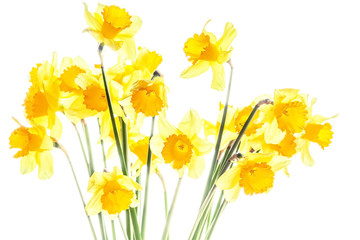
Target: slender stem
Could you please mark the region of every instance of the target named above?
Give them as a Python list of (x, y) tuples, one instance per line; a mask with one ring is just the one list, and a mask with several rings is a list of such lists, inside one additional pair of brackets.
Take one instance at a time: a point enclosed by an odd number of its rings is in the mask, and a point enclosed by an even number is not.
[(229, 59), (230, 71), (230, 76), (227, 93), (225, 105), (223, 111), (222, 120), (220, 126), (219, 132), (217, 138), (216, 144), (215, 146), (213, 158), (210, 170), (205, 188), (202, 200), (202, 202), (205, 200), (206, 196), (209, 191), (211, 182), (218, 158), (223, 132), (225, 125), (226, 117), (228, 108), (228, 104), (229, 100), (233, 73), (233, 67)]
[(78, 191), (84, 208), (85, 213), (87, 217), (93, 236), (94, 239), (97, 240), (97, 238), (92, 222), (90, 218), (90, 216), (88, 216), (85, 210), (85, 206), (86, 206), (81, 190), (75, 173), (72, 163), (68, 154), (66, 150), (60, 143), (56, 142), (55, 141), (55, 146), (61, 150), (62, 150), (66, 157), (68, 161), (74, 178), (77, 188)]
[(90, 173), (89, 177), (90, 176), (94, 173), (94, 166), (92, 153), (91, 149), (91, 144), (87, 124), (83, 118), (81, 121), (85, 135), (86, 144), (88, 149), (89, 165)]
[(204, 214), (202, 214), (201, 219), (194, 234), (194, 238), (193, 236), (192, 240), (197, 240), (201, 237), (206, 224), (211, 214), (212, 207), (213, 201), (213, 199), (211, 199), (211, 201), (207, 207), (206, 208), (204, 212)]
[(85, 162), (87, 169), (89, 177), (91, 176), (90, 171), (89, 163), (87, 158), (83, 143), (79, 132), (76, 125), (73, 122), (73, 125), (76, 131), (80, 145), (81, 145), (81, 148)]
[(206, 235), (205, 240), (209, 240), (213, 232), (215, 227), (218, 220), (225, 208), (228, 202), (225, 200), (223, 200), (223, 201), (218, 212), (217, 213), (214, 217), (214, 220), (213, 220), (211, 225)]
[(146, 225), (147, 209), (148, 198), (150, 177), (151, 167), (152, 154), (150, 146), (150, 141), (153, 135), (155, 122), (155, 117), (152, 117), (151, 128), (149, 139), (148, 149), (147, 160), (147, 170), (146, 174), (145, 191), (144, 196), (143, 209), (142, 220), (141, 229), (142, 239), (144, 240), (145, 238)]
[(199, 212), (196, 220), (193, 226), (192, 230), (188, 239), (193, 239), (194, 236), (197, 231), (197, 230), (199, 226), (200, 221), (201, 221), (204, 214), (205, 213), (208, 211), (208, 207), (211, 203), (216, 191), (216, 187), (214, 186), (213, 185), (207, 196), (203, 202), (199, 210)]
[(175, 206), (176, 202), (180, 187), (182, 178), (179, 178), (176, 188), (171, 205), (170, 210), (169, 210), (166, 222), (163, 233), (161, 240), (166, 240), (168, 236), (170, 224), (173, 213)]
[(134, 231), (135, 237), (136, 240), (142, 240), (140, 229), (137, 221), (135, 209), (131, 208), (130, 209), (130, 213), (133, 227)]
[[(165, 220), (167, 219), (168, 213), (168, 198), (166, 186), (165, 181), (160, 171), (158, 170), (157, 169), (156, 173), (160, 180), (162, 184), (164, 193), (164, 204)], [(166, 239), (170, 239), (170, 234), (168, 234), (168, 238)]]
[(127, 169), (130, 169), (130, 165), (129, 167), (130, 161), (128, 161), (128, 139), (127, 126), (124, 120), (120, 117), (118, 117), (118, 119), (121, 125), (121, 130), (120, 128), (121, 134), (121, 141), (123, 153), (123, 155)]
[(127, 209), (125, 213), (126, 214), (125, 218), (126, 222), (126, 232), (129, 239), (130, 240), (134, 239), (133, 238), (133, 232), (131, 226), (131, 218), (130, 209)]
[(104, 240), (108, 239), (106, 237), (104, 225), (102, 212), (98, 213), (99, 224), (100, 226), (102, 239)]
[[(136, 196), (139, 202), (139, 204), (137, 208), (138, 221), (140, 222), (141, 220), (141, 208), (142, 204), (141, 195), (141, 191), (139, 190), (137, 190), (136, 193), (137, 196)], [(140, 172), (136, 179), (136, 182), (141, 185), (141, 170), (140, 168)]]
[(126, 232), (124, 228), (123, 224), (121, 220), (120, 215), (118, 215), (118, 220), (123, 233), (124, 239), (124, 240), (128, 240), (128, 238), (126, 234)]
[(102, 140), (101, 135), (101, 127), (100, 122), (98, 117), (97, 120), (99, 129), (100, 139), (100, 140), (102, 151), (103, 159), (104, 167), (106, 170), (107, 166), (106, 157), (105, 151), (103, 138)]
[(108, 107), (109, 111), (115, 139), (116, 144), (119, 158), (120, 158), (120, 162), (124, 175), (128, 175), (128, 172), (127, 167), (125, 163), (126, 162), (124, 158), (122, 148), (120, 143), (120, 139), (114, 115), (111, 99), (109, 88), (107, 83), (106, 76), (104, 69), (103, 61), (102, 52), (104, 45), (102, 42), (99, 46), (99, 55), (101, 63), (101, 68), (104, 85)]
[(113, 240), (116, 240), (116, 236), (115, 225), (114, 220), (111, 220), (112, 234)]

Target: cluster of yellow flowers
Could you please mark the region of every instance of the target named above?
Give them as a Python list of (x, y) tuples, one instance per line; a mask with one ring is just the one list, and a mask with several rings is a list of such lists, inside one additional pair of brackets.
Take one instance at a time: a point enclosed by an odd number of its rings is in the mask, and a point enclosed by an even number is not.
[[(212, 151), (214, 145), (207, 137), (214, 135), (217, 142), (214, 152), (214, 167), (210, 173), (206, 194), (214, 184), (223, 191), (227, 202), (235, 201), (241, 189), (249, 195), (268, 192), (273, 186), (275, 172), (283, 169), (286, 174), (291, 157), (300, 152), (303, 163), (310, 166), (315, 164), (308, 150), (311, 142), (317, 143), (323, 149), (330, 144), (333, 133), (326, 117), (312, 114), (312, 110), (315, 100), (295, 89), (287, 89), (275, 90), (274, 96), (263, 96), (258, 98), (248, 106), (240, 108), (221, 103), (218, 119), (215, 123), (201, 118), (195, 110), (190, 109), (177, 126), (170, 123), (166, 117), (168, 88), (162, 75), (156, 70), (163, 60), (160, 54), (142, 47), (136, 47), (134, 36), (142, 25), (141, 19), (116, 6), (99, 5), (93, 14), (85, 3), (85, 18), (89, 27), (83, 31), (90, 33), (100, 44), (99, 50), (102, 62), (102, 49), (104, 45), (118, 53), (118, 62), (113, 66), (105, 69), (102, 63), (92, 68), (80, 57), (64, 57), (58, 66), (56, 53), (51, 62), (46, 61), (36, 65), (30, 72), (30, 86), (24, 102), (25, 116), (30, 127), (23, 126), (16, 120), (20, 126), (11, 133), (10, 140), (10, 147), (20, 149), (13, 157), (20, 158), (20, 167), (22, 175), (31, 172), (38, 166), (38, 178), (49, 179), (53, 173), (53, 159), (50, 151), (57, 146), (62, 134), (62, 125), (56, 114), (61, 113), (75, 125), (91, 117), (95, 117), (99, 120), (100, 140), (113, 143), (105, 155), (109, 158), (115, 154), (115, 148), (123, 161), (122, 172), (117, 166), (111, 171), (94, 172), (93, 168), (89, 170), (90, 178), (87, 191), (94, 195), (86, 205), (86, 211), (90, 216), (104, 211), (113, 219), (117, 214), (138, 204), (137, 192), (142, 189), (140, 181), (134, 181), (141, 173), (141, 169), (145, 164), (155, 172), (159, 172), (159, 164), (168, 164), (177, 171), (181, 180), (185, 172), (192, 178), (197, 178), (202, 174), (205, 167), (204, 156)], [(211, 69), (213, 74), (211, 88), (221, 91), (225, 89), (225, 76), (224, 63), (229, 63), (232, 51), (231, 44), (236, 37), (237, 31), (231, 23), (226, 23), (223, 35), (219, 39), (213, 34), (205, 30), (206, 24), (200, 34), (195, 34), (186, 41), (183, 49), (187, 58), (191, 65), (181, 73), (181, 78), (193, 78)], [(157, 118), (158, 133), (148, 136), (139, 133), (145, 117)], [(132, 162), (126, 154), (128, 148), (135, 157)], [(120, 145), (119, 132), (127, 132), (122, 137)], [(242, 154), (232, 155), (236, 152)]]

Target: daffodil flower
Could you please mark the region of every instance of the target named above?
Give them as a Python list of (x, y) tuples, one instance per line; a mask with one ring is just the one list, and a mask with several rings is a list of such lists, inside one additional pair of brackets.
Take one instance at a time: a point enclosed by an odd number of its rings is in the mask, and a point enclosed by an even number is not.
[(10, 148), (15, 148), (20, 149), (14, 156), (14, 158), (20, 158), (20, 171), (23, 175), (32, 172), (38, 165), (38, 177), (41, 179), (49, 179), (53, 174), (53, 160), (52, 156), (50, 152), (53, 148), (53, 142), (46, 132), (46, 128), (42, 126), (38, 125), (37, 126), (27, 127), (20, 125), (20, 127), (14, 130), (11, 134), (9, 139), (10, 143)]
[(249, 153), (245, 158), (238, 161), (235, 166), (225, 172), (216, 182), (216, 186), (224, 191), (225, 199), (229, 202), (236, 201), (241, 189), (248, 195), (258, 194), (268, 192), (273, 187), (274, 177), (277, 171), (286, 167), (290, 162), (289, 158), (274, 155), (273, 154)]
[(90, 215), (95, 215), (102, 211), (108, 214), (111, 219), (113, 219), (119, 214), (123, 211), (132, 207), (136, 207), (138, 204), (138, 200), (136, 199), (136, 195), (134, 191), (139, 190), (143, 190), (141, 186), (130, 178), (122, 174), (118, 167), (114, 167), (112, 172), (94, 172), (89, 181), (88, 186), (88, 192), (93, 194), (92, 198), (90, 199), (85, 208), (86, 212)]
[(236, 36), (237, 32), (231, 23), (226, 23), (223, 35), (218, 41), (214, 34), (205, 30), (208, 21), (205, 25), (201, 34), (194, 34), (194, 36), (186, 41), (184, 45), (184, 50), (185, 54), (192, 65), (186, 69), (181, 73), (181, 78), (192, 78), (198, 76), (203, 73), (207, 71), (210, 67), (212, 68), (213, 76), (211, 87), (216, 90), (222, 91), (225, 87), (225, 74), (223, 64), (229, 60), (231, 56), (232, 48), (230, 46), (232, 42)]
[(188, 168), (188, 177), (197, 178), (202, 174), (205, 166), (204, 155), (210, 152), (213, 145), (209, 142), (199, 137), (198, 135), (201, 131), (202, 127), (201, 120), (198, 114), (195, 110), (190, 110), (184, 117), (177, 128), (173, 126), (162, 116), (158, 120), (159, 134), (152, 137), (150, 145), (154, 154), (163, 159), (166, 164), (170, 164), (173, 168), (179, 172), (180, 177), (182, 177), (186, 168)]
[(86, 4), (84, 4), (85, 8), (84, 13), (86, 21), (89, 27), (83, 31), (89, 32), (99, 43), (103, 43), (108, 46), (112, 49), (116, 51), (120, 49), (124, 53), (131, 59), (135, 58), (135, 53), (136, 49), (135, 45), (134, 36), (140, 28), (142, 24), (142, 22), (140, 18), (136, 16), (132, 16), (124, 9), (114, 5), (108, 6), (99, 4), (94, 14), (90, 13)]
[(56, 114), (59, 109), (59, 105), (60, 91), (56, 66), (57, 56), (54, 52), (52, 63), (46, 61), (33, 68), (30, 73), (30, 81), (31, 85), (24, 101), (25, 115), (32, 125), (40, 125), (51, 130), (51, 136), (58, 140), (61, 136), (62, 132), (62, 125)]

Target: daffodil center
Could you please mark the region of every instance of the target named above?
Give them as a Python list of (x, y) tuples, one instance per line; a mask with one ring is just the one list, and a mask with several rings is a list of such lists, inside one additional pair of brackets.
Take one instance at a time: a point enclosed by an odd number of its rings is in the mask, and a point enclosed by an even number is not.
[(75, 82), (75, 80), (80, 73), (85, 73), (85, 71), (79, 67), (75, 65), (74, 65), (65, 69), (63, 73), (61, 74), (59, 79), (60, 81), (60, 90), (68, 92), (77, 89), (79, 89), (79, 87)]
[(263, 162), (259, 163), (249, 162), (242, 167), (240, 175), (240, 179), (239, 183), (240, 187), (244, 188), (244, 192), (249, 195), (257, 194), (262, 193), (268, 190), (273, 186), (274, 174), (271, 168), (267, 163)]
[(192, 156), (193, 146), (187, 136), (182, 134), (176, 135), (178, 134), (174, 134), (169, 136), (164, 144), (164, 147), (162, 151), (162, 155), (165, 161), (165, 163), (172, 163), (173, 168), (176, 169), (181, 169), (182, 167), (190, 162)]
[(102, 208), (108, 212), (110, 214), (119, 214), (120, 212), (129, 208), (131, 203), (134, 196), (134, 195), (133, 191), (128, 191), (130, 190), (124, 189), (116, 180), (114, 181), (110, 181), (105, 184), (104, 189), (104, 193), (101, 198), (102, 206)]
[(275, 105), (275, 114), (278, 124), (279, 127), (282, 131), (286, 131), (290, 133), (296, 133), (300, 132), (304, 129), (306, 120), (307, 120), (307, 115), (308, 113), (306, 109), (306, 105), (301, 102), (297, 101), (292, 101), (294, 102), (286, 103), (280, 103)]
[(186, 55), (188, 58), (188, 60), (194, 64), (199, 60), (210, 61), (216, 61), (219, 54), (219, 52), (215, 45), (210, 42), (210, 38), (209, 36), (202, 33), (201, 35), (195, 34), (192, 39), (191, 37), (185, 42), (184, 47), (184, 51)]
[(114, 6), (105, 6), (103, 10), (102, 15), (104, 20), (102, 28), (102, 32), (105, 38), (107, 38), (111, 39), (115, 38), (118, 33), (127, 28), (131, 25), (131, 17), (126, 10), (113, 5)]
[(94, 85), (90, 85), (83, 91), (84, 97), (84, 103), (88, 109), (95, 110), (99, 112), (105, 111), (107, 108), (107, 104), (106, 97), (104, 89), (103, 89), (99, 86)]

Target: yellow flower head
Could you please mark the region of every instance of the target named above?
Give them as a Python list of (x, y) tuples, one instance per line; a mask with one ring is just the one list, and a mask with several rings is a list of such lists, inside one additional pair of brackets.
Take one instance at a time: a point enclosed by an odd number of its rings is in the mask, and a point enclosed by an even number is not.
[(45, 128), (41, 126), (34, 126), (29, 128), (24, 126), (20, 125), (20, 127), (14, 130), (9, 138), (10, 148), (14, 148), (21, 149), (13, 156), (16, 158), (20, 158), (20, 170), (22, 174), (26, 174), (33, 171), (37, 165), (39, 166), (38, 173), (38, 177), (41, 179), (46, 179), (50, 178), (53, 174), (53, 160), (52, 156), (50, 152), (53, 148), (53, 142), (46, 132)]
[(291, 162), (287, 158), (273, 155), (275, 154), (270, 154), (250, 153), (243, 159), (237, 162), (236, 165), (227, 171), (218, 179), (216, 183), (217, 187), (223, 190), (226, 200), (230, 202), (236, 200), (242, 187), (244, 190), (245, 194), (250, 195), (262, 193), (267, 192), (273, 187), (274, 176), (277, 171), (287, 166)]
[(107, 6), (99, 4), (97, 9), (94, 14), (90, 13), (86, 4), (85, 5), (85, 13), (84, 11), (85, 18), (89, 26), (89, 28), (85, 30), (92, 34), (99, 43), (103, 43), (108, 46), (112, 49), (116, 51), (121, 48), (132, 59), (135, 55), (135, 45), (134, 36), (140, 28), (142, 24), (142, 22), (140, 18), (136, 16), (132, 16), (124, 9), (117, 6)]
[(133, 192), (137, 190), (142, 190), (141, 186), (130, 178), (122, 174), (118, 167), (114, 167), (113, 172), (104, 172), (102, 173), (98, 172), (94, 172), (89, 181), (88, 186), (88, 192), (94, 194), (86, 206), (85, 209), (89, 215), (94, 215), (104, 210), (112, 219), (118, 214), (123, 211), (132, 207), (136, 207), (138, 203), (136, 199), (136, 194)]
[(30, 81), (31, 85), (27, 93), (24, 101), (25, 113), (26, 118), (34, 125), (40, 125), (45, 127), (51, 130), (51, 136), (59, 140), (62, 131), (62, 127), (59, 119), (57, 118), (56, 113), (59, 109), (59, 105), (60, 93), (59, 83), (57, 75), (56, 62), (56, 53), (54, 53), (52, 63), (46, 61), (41, 64), (37, 64), (37, 66), (33, 68), (30, 73)]
[(225, 26), (224, 32), (222, 37), (218, 40), (215, 35), (205, 30), (206, 23), (201, 34), (194, 34), (194, 36), (186, 41), (184, 45), (184, 50), (185, 54), (192, 65), (186, 69), (181, 73), (181, 78), (192, 78), (198, 76), (203, 73), (207, 71), (210, 67), (212, 68), (213, 76), (211, 87), (216, 90), (222, 91), (225, 87), (225, 75), (224, 68), (222, 64), (226, 62), (230, 59), (232, 49), (230, 46), (232, 42), (236, 36), (237, 32), (231, 23), (227, 22)]
[(158, 122), (159, 131), (159, 135), (155, 136), (151, 139), (151, 148), (154, 154), (164, 159), (165, 163), (170, 164), (174, 169), (178, 171), (182, 178), (185, 169), (188, 168), (189, 172), (188, 175), (193, 178), (196, 178), (200, 176), (204, 170), (205, 164), (203, 156), (211, 151), (212, 144), (206, 140), (203, 139), (198, 136), (201, 130), (202, 126), (200, 118), (198, 114), (195, 110), (190, 110), (184, 117), (177, 128), (171, 125), (165, 118), (161, 116)]
[(130, 101), (133, 108), (137, 114), (141, 113), (148, 117), (148, 116), (152, 116), (159, 115), (159, 113), (167, 107), (167, 99), (166, 95), (167, 91), (164, 81), (161, 77), (155, 77), (154, 80), (140, 80), (136, 82), (133, 86), (131, 90)]

